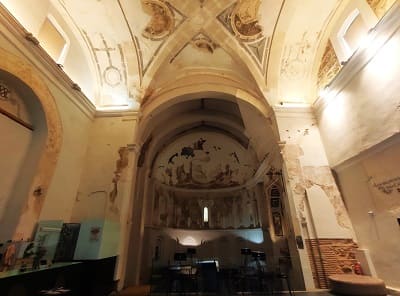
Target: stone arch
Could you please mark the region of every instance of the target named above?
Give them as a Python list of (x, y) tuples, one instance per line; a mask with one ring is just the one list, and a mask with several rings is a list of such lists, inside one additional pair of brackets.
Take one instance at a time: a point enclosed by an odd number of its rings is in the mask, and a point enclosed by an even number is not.
[[(13, 240), (19, 240), (23, 238), (30, 237), (34, 228), (36, 222), (39, 217), (46, 195), (50, 183), (55, 170), (62, 143), (62, 125), (58, 110), (53, 96), (43, 80), (39, 76), (33, 66), (24, 61), (20, 58), (0, 48), (0, 54), (2, 57), (0, 60), (0, 69), (16, 77), (32, 90), (42, 107), (45, 115), (45, 120), (47, 128), (47, 135), (44, 148), (40, 156), (36, 172), (30, 186), (29, 194), (23, 207), (20, 218), (13, 235)], [(43, 193), (39, 199), (34, 194), (34, 190), (39, 187), (43, 189)]]
[[(166, 87), (162, 91), (147, 99), (141, 111), (140, 126), (139, 133), (137, 138), (140, 144), (144, 142), (148, 123), (155, 117), (157, 113), (161, 112), (170, 106), (178, 103), (203, 97), (212, 97), (218, 99), (226, 99), (224, 100), (236, 99), (249, 104), (266, 118), (272, 118), (274, 113), (267, 99), (263, 97), (259, 94), (242, 88), (239, 82), (225, 77), (220, 77), (216, 75), (191, 74), (177, 80), (174, 86)], [(280, 138), (276, 127), (272, 128), (276, 139)]]
[[(171, 139), (182, 132), (174, 124), (168, 125), (168, 119), (161, 116), (174, 106), (191, 101), (206, 98), (244, 103), (265, 120), (266, 127), (273, 139), (271, 146), (277, 146), (278, 136), (278, 130), (273, 119), (273, 111), (265, 97), (261, 94), (243, 87), (239, 80), (230, 77), (205, 73), (191, 73), (183, 77), (178, 77), (173, 84), (167, 85), (163, 88), (158, 89), (148, 97), (142, 107), (136, 142), (140, 156), (135, 174), (134, 198), (136, 205), (130, 209), (133, 218), (130, 231), (130, 237), (135, 237), (128, 242), (128, 250), (124, 255), (127, 263), (124, 267), (124, 284), (138, 284), (141, 278), (147, 277), (140, 277), (141, 269), (145, 265), (141, 265), (142, 258), (148, 258), (142, 252), (146, 253), (148, 250), (137, 244), (138, 238), (144, 236), (146, 219), (144, 213), (148, 207), (149, 202), (144, 198), (152, 194), (153, 183), (149, 179), (153, 161), (152, 161), (167, 139)], [(162, 123), (157, 127), (153, 121), (158, 122), (162, 117), (165, 121), (165, 130), (159, 134), (152, 134), (153, 129), (163, 128)], [(195, 117), (183, 121), (179, 120), (179, 124), (189, 124), (191, 120), (199, 120)], [(238, 128), (238, 132), (245, 132)], [(272, 153), (276, 153), (277, 147)], [(143, 156), (144, 161), (140, 161)]]

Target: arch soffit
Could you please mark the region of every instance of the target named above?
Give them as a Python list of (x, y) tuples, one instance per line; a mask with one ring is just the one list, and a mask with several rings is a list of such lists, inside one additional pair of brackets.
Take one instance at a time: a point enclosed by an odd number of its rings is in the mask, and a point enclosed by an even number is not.
[(151, 144), (148, 150), (148, 157), (146, 161), (150, 161), (147, 164), (151, 167), (157, 155), (163, 148), (165, 146), (177, 139), (180, 136), (191, 131), (198, 130), (202, 128), (210, 128), (214, 127), (218, 130), (213, 130), (216, 132), (223, 133), (229, 136), (233, 139), (240, 143), (244, 142), (249, 141), (248, 137), (244, 133), (240, 126), (232, 124), (231, 122), (211, 121), (210, 120), (209, 125), (205, 126), (202, 125), (202, 121), (198, 120), (194, 121), (192, 120), (188, 120), (183, 122), (179, 127), (167, 130), (153, 137)]
[(266, 101), (263, 101), (245, 90), (239, 89), (230, 85), (215, 84), (211, 82), (202, 82), (168, 89), (159, 95), (149, 99), (148, 103), (144, 105), (141, 114), (139, 134), (138, 138), (142, 142), (144, 142), (143, 136), (145, 136), (144, 132), (150, 121), (160, 113), (164, 111), (169, 107), (178, 103), (203, 98), (213, 98), (234, 101), (239, 100), (249, 104), (262, 114), (266, 118), (270, 118), (273, 113), (273, 111)]
[(200, 121), (217, 123), (238, 131), (244, 132), (244, 127), (240, 125), (235, 117), (229, 114), (219, 111), (213, 110), (215, 111), (207, 110), (209, 111), (193, 110), (191, 111), (185, 111), (181, 113), (175, 114), (168, 114), (167, 116), (159, 115), (160, 119), (158, 119), (154, 125), (152, 121), (146, 126), (142, 132), (143, 138), (147, 139), (149, 135), (153, 133), (153, 131), (157, 131), (157, 135), (160, 137), (164, 134), (174, 130), (180, 129), (180, 127), (192, 124), (194, 122), (202, 122)]
[(12, 54), (5, 50), (0, 48), (0, 54), (2, 57), (0, 60), (0, 68), (16, 77), (29, 87), (37, 97), (44, 111), (47, 128), (47, 134), (45, 146), (38, 163), (38, 169), (33, 180), (29, 194), (26, 208), (17, 227), (14, 238), (18, 238), (21, 232), (25, 232), (20, 228), (26, 228), (26, 224), (33, 228), (36, 221), (40, 214), (40, 211), (44, 201), (44, 198), (37, 199), (33, 194), (34, 188), (40, 186), (47, 189), (50, 184), (50, 180), (53, 175), (62, 144), (62, 124), (54, 98), (48, 88), (35, 71), (32, 66), (25, 62), (20, 58)]

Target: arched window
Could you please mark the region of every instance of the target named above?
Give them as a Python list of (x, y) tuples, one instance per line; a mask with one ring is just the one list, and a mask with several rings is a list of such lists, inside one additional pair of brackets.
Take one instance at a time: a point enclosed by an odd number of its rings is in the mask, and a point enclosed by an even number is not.
[(208, 207), (204, 207), (203, 210), (203, 221), (204, 223), (208, 223), (209, 221), (209, 214)]
[(343, 23), (338, 32), (337, 38), (340, 46), (341, 54), (339, 52), (337, 56), (341, 56), (340, 61), (347, 61), (360, 46), (368, 34), (369, 29), (362, 15), (358, 9), (354, 9), (348, 16)]

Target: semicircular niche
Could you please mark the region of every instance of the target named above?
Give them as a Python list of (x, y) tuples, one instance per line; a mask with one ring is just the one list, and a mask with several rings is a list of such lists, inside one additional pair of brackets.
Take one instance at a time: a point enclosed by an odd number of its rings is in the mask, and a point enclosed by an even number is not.
[(163, 184), (175, 187), (198, 189), (211, 189), (232, 187), (243, 185), (253, 176), (256, 169), (256, 159), (254, 153), (233, 138), (221, 133), (208, 131), (206, 132), (196, 132), (184, 135), (173, 141), (162, 150), (156, 159), (154, 166), (154, 178)]

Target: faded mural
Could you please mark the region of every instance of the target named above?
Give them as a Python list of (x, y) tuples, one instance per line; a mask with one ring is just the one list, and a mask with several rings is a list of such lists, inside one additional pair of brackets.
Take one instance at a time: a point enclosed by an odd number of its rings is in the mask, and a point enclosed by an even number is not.
[(154, 169), (155, 178), (162, 183), (171, 186), (189, 188), (223, 188), (242, 185), (251, 178), (256, 170), (255, 159), (247, 149), (229, 137), (222, 134), (212, 133), (194, 133), (182, 137), (168, 146), (160, 155), (157, 159)]
[[(205, 228), (220, 229), (255, 228), (260, 227), (260, 220), (258, 210), (258, 195), (254, 188), (247, 188), (245, 183), (253, 177), (256, 170), (256, 157), (252, 150), (247, 148), (234, 139), (224, 134), (214, 132), (204, 131), (184, 135), (166, 146), (161, 152), (154, 163), (153, 168), (154, 189), (153, 193), (152, 226), (191, 229), (201, 229)], [(204, 223), (203, 211), (206, 206), (208, 208), (209, 222)]]
[[(260, 227), (260, 222), (258, 210), (258, 202), (255, 190), (244, 190), (222, 193), (213, 193), (195, 192), (177, 192), (159, 185), (155, 190), (153, 209), (153, 226), (178, 228), (199, 229), (205, 228), (220, 229), (251, 228), (256, 228)], [(209, 219), (209, 224), (203, 223), (203, 211), (204, 207), (208, 207)]]

